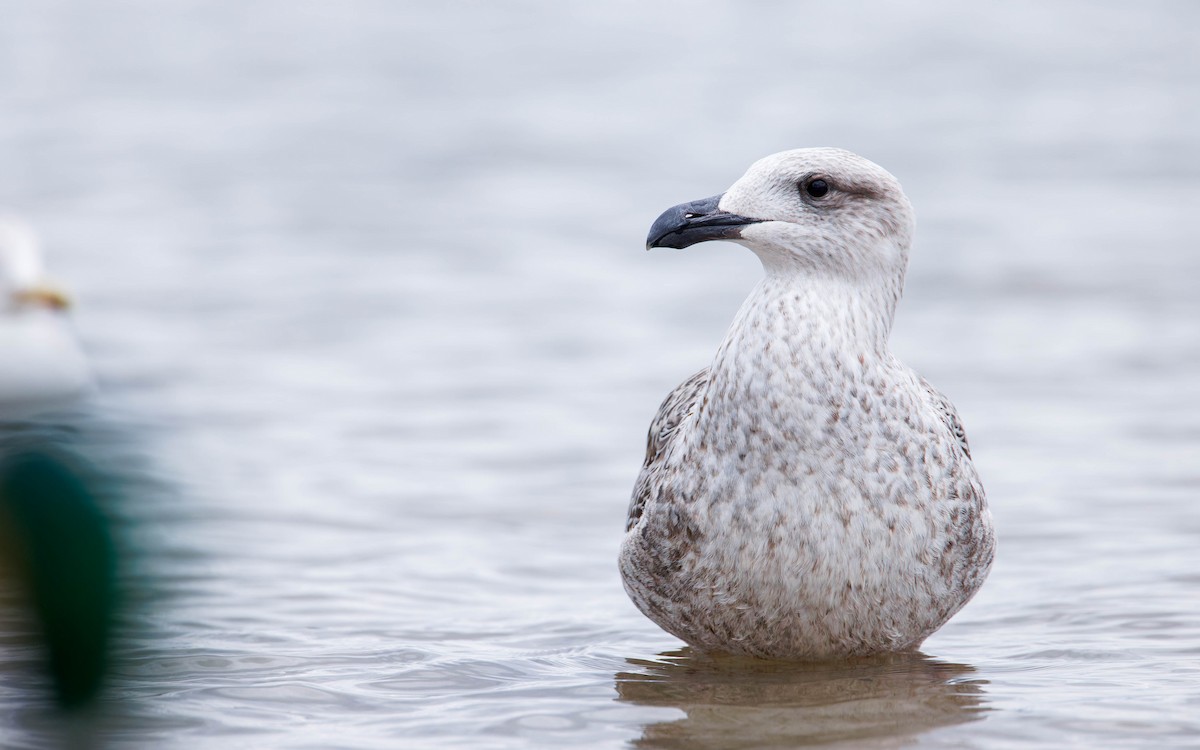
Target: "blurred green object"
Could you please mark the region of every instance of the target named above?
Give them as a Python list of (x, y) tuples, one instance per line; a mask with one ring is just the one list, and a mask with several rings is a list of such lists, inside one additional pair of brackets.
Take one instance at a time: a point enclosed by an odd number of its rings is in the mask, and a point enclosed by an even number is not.
[(0, 467), (0, 518), (7, 527), (5, 537), (13, 540), (19, 570), (24, 574), (31, 602), (40, 623), (59, 704), (68, 709), (89, 702), (101, 689), (107, 665), (110, 633), (117, 596), (116, 577), (116, 552), (107, 519), (98, 507), (83, 478), (84, 474), (72, 467), (71, 462), (45, 451), (27, 450), (4, 460)]

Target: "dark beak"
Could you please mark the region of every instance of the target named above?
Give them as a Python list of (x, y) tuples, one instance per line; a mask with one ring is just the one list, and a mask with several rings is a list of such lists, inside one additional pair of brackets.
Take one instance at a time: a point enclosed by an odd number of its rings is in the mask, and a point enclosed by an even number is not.
[(679, 205), (665, 211), (652, 225), (647, 240), (647, 249), (658, 247), (682, 249), (704, 241), (739, 238), (742, 227), (763, 221), (721, 211), (717, 206), (723, 194)]

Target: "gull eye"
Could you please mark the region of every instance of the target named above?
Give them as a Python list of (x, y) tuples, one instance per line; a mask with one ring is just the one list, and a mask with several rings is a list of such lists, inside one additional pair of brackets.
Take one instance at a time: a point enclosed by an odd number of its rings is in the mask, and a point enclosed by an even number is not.
[(826, 195), (829, 191), (830, 187), (826, 180), (818, 178), (808, 181), (803, 184), (803, 188), (808, 195), (814, 198), (820, 198)]

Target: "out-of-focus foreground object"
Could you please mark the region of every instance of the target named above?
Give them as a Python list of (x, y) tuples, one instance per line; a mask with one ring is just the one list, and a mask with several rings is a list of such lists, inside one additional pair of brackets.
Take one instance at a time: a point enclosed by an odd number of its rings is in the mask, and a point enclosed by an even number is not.
[(66, 709), (81, 706), (94, 697), (102, 686), (108, 658), (111, 627), (117, 600), (116, 552), (107, 521), (87, 485), (84, 473), (68, 459), (35, 448), (12, 455), (0, 463), (0, 561), (24, 582), (29, 603), (40, 626), (50, 674), (59, 704)]
[(20, 416), (45, 406), (58, 404), (81, 395), (91, 384), (91, 374), (87, 361), (71, 328), (66, 313), (71, 303), (66, 294), (47, 280), (44, 274), (42, 257), (36, 233), (26, 222), (10, 214), (0, 213), (0, 418)]

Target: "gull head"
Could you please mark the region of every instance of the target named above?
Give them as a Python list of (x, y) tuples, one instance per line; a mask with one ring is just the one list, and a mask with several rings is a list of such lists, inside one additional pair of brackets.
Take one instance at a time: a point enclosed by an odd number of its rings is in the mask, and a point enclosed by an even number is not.
[(781, 152), (759, 160), (723, 194), (669, 208), (652, 225), (646, 247), (684, 248), (708, 240), (728, 240), (744, 245), (759, 255), (768, 272), (819, 275), (865, 282), (902, 282), (914, 229), (913, 210), (898, 181), (881, 167), (851, 152), (833, 148), (809, 148)]
[(62, 310), (70, 306), (69, 297), (45, 278), (41, 253), (36, 233), (26, 222), (14, 216), (0, 214), (0, 310), (15, 310), (38, 309)]

